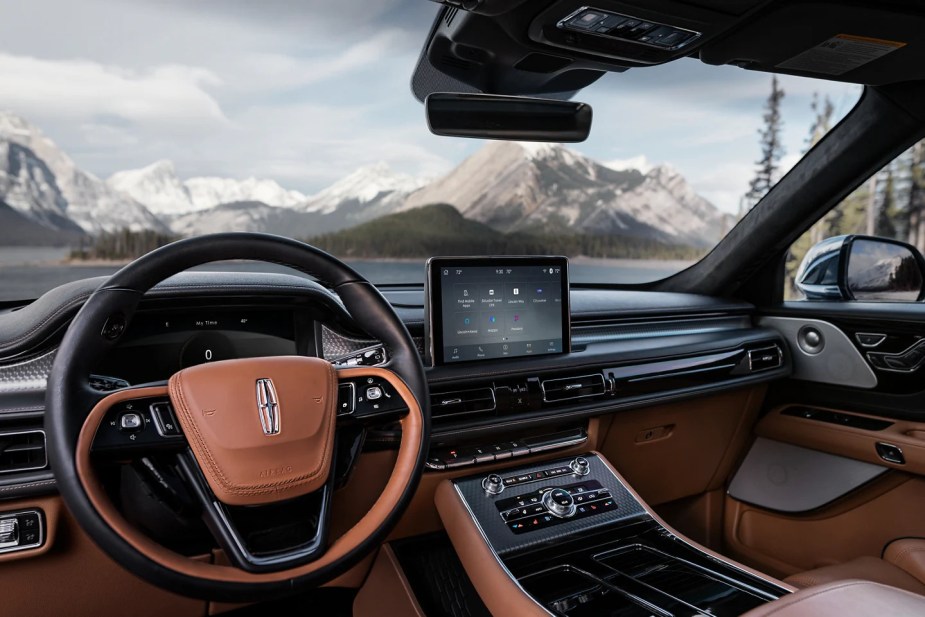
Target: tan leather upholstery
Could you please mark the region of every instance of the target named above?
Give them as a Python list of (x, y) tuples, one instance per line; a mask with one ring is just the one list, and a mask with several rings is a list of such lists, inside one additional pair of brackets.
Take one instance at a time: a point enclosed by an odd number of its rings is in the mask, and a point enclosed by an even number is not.
[(900, 568), (877, 557), (864, 556), (844, 563), (820, 568), (797, 574), (785, 579), (785, 582), (802, 589), (852, 579), (866, 580), (903, 589), (911, 592), (925, 595), (925, 584), (915, 578)]
[(888, 546), (884, 554), (884, 559), (900, 568), (918, 580), (925, 583), (925, 539), (911, 538), (894, 541)]
[[(294, 498), (319, 490), (327, 480), (333, 456), (337, 379), (330, 364), (318, 358), (284, 356), (277, 357), (229, 360), (198, 365), (179, 371), (169, 380), (169, 393), (181, 425), (202, 471), (216, 497), (222, 502), (233, 505), (254, 505)], [(269, 377), (278, 398), (278, 434), (266, 435), (258, 412), (257, 381)]]
[(874, 616), (909, 617), (925, 615), (925, 598), (895, 588), (866, 581), (851, 580), (802, 590), (756, 608), (744, 614), (743, 617), (834, 617), (870, 617)]
[(925, 596), (925, 539), (912, 538), (893, 541), (887, 548), (882, 559), (866, 556), (843, 563), (811, 570), (794, 575), (784, 580), (790, 584), (801, 589), (851, 579), (865, 580), (895, 587)]

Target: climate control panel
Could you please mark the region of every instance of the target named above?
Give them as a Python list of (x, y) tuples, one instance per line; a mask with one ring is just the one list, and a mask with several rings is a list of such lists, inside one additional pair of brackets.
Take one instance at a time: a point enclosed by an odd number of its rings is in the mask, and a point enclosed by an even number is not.
[(545, 528), (565, 522), (594, 516), (615, 510), (619, 507), (612, 497), (610, 490), (604, 487), (596, 479), (560, 487), (551, 487), (545, 486), (520, 495), (500, 500), (495, 504), (501, 517), (510, 531), (519, 534)]

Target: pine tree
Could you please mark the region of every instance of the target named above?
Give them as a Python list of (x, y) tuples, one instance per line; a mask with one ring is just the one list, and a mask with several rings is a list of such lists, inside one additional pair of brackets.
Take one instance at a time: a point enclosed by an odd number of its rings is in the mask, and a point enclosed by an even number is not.
[(880, 205), (877, 214), (875, 229), (875, 235), (890, 238), (895, 238), (897, 234), (896, 224), (896, 220), (898, 216), (894, 193), (894, 183), (892, 171), (890, 169), (887, 173)]
[[(827, 133), (831, 128), (832, 119), (834, 114), (834, 106), (827, 94), (820, 103), (818, 92), (814, 92), (811, 107), (814, 117), (805, 144), (804, 154), (817, 144)], [(837, 235), (843, 223), (841, 209), (836, 207), (810, 228), (809, 234), (812, 246), (828, 237)]]
[(749, 209), (755, 205), (773, 186), (778, 179), (779, 163), (785, 151), (781, 139), (782, 120), (780, 110), (781, 102), (785, 95), (775, 74), (772, 78), (771, 91), (765, 103), (763, 118), (764, 126), (759, 130), (761, 153), (761, 157), (756, 163), (757, 168), (754, 176), (749, 185), (749, 189), (743, 198), (744, 206)]

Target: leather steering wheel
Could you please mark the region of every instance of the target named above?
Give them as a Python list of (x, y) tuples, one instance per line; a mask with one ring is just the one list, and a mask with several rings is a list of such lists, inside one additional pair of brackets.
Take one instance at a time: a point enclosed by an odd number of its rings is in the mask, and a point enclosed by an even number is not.
[[(323, 584), (350, 568), (380, 544), (409, 503), (423, 470), (429, 436), (429, 399), (423, 367), (414, 342), (398, 316), (374, 286), (348, 266), (323, 251), (294, 240), (265, 234), (225, 233), (180, 240), (150, 253), (125, 266), (93, 293), (71, 323), (58, 350), (48, 384), (45, 417), (49, 455), (61, 496), (78, 523), (110, 557), (143, 579), (177, 593), (214, 600), (239, 601), (263, 600)], [(145, 293), (162, 280), (196, 265), (229, 259), (245, 259), (283, 264), (313, 276), (337, 295), (357, 324), (386, 347), (388, 363), (381, 367), (337, 369), (320, 358), (286, 356), (217, 361), (186, 368), (173, 375), (167, 385), (157, 384), (102, 393), (90, 387), (89, 378), (96, 365), (120, 340)], [(129, 461), (146, 455), (146, 447), (175, 457), (175, 469), (228, 560), (187, 556), (163, 546), (129, 522), (111, 500), (98, 469), (102, 455)], [(337, 435), (345, 424), (383, 423), (383, 418), (400, 421), (402, 436), (396, 463), (384, 490), (362, 519), (339, 537), (329, 538), (327, 524), (334, 485), (332, 466)], [(338, 412), (339, 385), (374, 384), (389, 395), (387, 417), (378, 413), (362, 418)], [(294, 533), (283, 533), (255, 551), (234, 520), (243, 511), (251, 522), (266, 520)]]

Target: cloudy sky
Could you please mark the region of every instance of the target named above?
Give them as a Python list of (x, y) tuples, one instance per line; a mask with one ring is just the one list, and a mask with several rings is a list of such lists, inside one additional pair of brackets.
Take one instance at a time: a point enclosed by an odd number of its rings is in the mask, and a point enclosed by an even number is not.
[[(425, 0), (33, 0), (0, 0), (0, 109), (12, 110), (38, 125), (85, 169), (102, 177), (162, 159), (174, 160), (180, 176), (268, 177), (307, 193), (314, 193), (362, 165), (385, 161), (397, 171), (429, 176), (442, 174), (480, 146), (480, 142), (431, 136), (425, 127), (423, 106), (412, 97), (408, 83), (422, 43), (438, 7)], [(758, 155), (757, 132), (771, 77), (730, 67), (709, 67), (691, 59), (665, 66), (608, 75), (577, 97), (595, 107), (593, 137), (574, 148), (603, 162), (643, 157), (650, 163), (669, 163), (681, 171), (703, 195), (726, 210), (735, 211)], [(848, 112), (861, 93), (858, 87), (783, 77), (786, 164), (798, 159), (811, 121), (810, 102), (813, 91), (831, 96), (838, 116)]]

